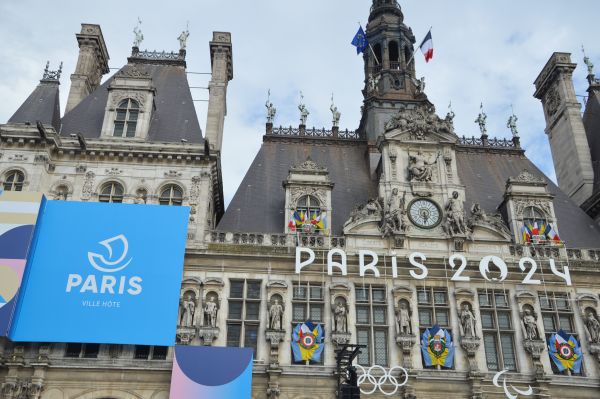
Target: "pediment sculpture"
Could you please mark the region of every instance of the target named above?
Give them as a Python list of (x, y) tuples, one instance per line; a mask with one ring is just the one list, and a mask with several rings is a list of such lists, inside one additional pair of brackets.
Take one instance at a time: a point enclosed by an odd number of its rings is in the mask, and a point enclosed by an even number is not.
[(426, 135), (433, 133), (454, 134), (454, 129), (452, 121), (450, 118), (442, 119), (435, 113), (435, 108), (432, 104), (424, 103), (416, 105), (414, 108), (408, 108), (405, 104), (400, 105), (400, 111), (388, 121), (385, 126), (385, 132), (397, 129), (410, 134), (411, 140), (426, 140)]

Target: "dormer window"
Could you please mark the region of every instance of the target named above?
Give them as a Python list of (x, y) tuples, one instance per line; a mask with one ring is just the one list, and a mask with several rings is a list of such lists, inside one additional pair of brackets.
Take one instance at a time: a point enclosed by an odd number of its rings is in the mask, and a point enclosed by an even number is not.
[(326, 222), (324, 213), (322, 213), (320, 201), (316, 197), (309, 195), (305, 195), (297, 200), (296, 208), (289, 226), (291, 230), (306, 233), (324, 232)]
[(523, 223), (522, 234), (524, 243), (537, 245), (552, 242), (562, 242), (558, 234), (558, 233), (548, 221), (548, 219), (544, 212), (537, 208), (532, 206), (524, 208), (523, 213)]
[(99, 201), (101, 202), (122, 203), (123, 201), (124, 190), (122, 185), (116, 182), (110, 182), (103, 185), (100, 192), (99, 197)]
[(24, 174), (20, 171), (16, 170), (8, 171), (4, 180), (3, 187), (5, 191), (22, 191), (24, 183), (25, 178)]
[(116, 110), (116, 115), (114, 125), (114, 131), (113, 135), (116, 137), (135, 137), (139, 112), (139, 106), (138, 102), (132, 99), (127, 99), (120, 102)]

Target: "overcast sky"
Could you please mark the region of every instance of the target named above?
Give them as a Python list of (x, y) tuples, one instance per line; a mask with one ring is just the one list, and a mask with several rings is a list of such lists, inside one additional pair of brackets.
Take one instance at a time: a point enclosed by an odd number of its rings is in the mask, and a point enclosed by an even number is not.
[[(177, 37), (189, 20), (190, 32), (187, 55), (188, 71), (210, 72), (209, 43), (213, 31), (232, 31), (234, 79), (230, 84), (222, 163), (226, 203), (230, 201), (261, 144), (265, 119), (264, 103), (269, 88), (278, 111), (276, 125), (298, 125), (299, 90), (303, 90), (310, 113), (307, 125), (330, 128), (329, 102), (332, 92), (342, 114), (341, 128), (355, 129), (358, 125), (362, 100), (363, 72), (362, 59), (350, 44), (360, 22), (366, 26), (371, 0), (305, 0), (298, 2), (283, 0), (226, 1), (220, 0), (150, 1), (12, 0), (0, 0), (0, 123), (5, 123), (38, 83), (47, 59), (51, 61), (51, 70), (64, 61), (60, 103), (63, 111), (78, 53), (75, 33), (79, 32), (81, 22), (101, 24), (110, 56), (110, 68), (120, 68), (130, 54), (134, 27), (139, 15), (145, 39), (140, 48), (152, 50), (178, 50)], [(455, 124), (458, 135), (480, 136), (475, 121), (481, 101), (488, 116), (489, 136), (511, 137), (506, 125), (512, 103), (519, 118), (519, 128), (527, 155), (549, 176), (554, 179), (552, 160), (544, 130), (545, 126), (541, 105), (533, 96), (533, 82), (553, 51), (571, 52), (578, 67), (574, 74), (576, 94), (586, 96), (586, 70), (582, 60), (581, 45), (585, 44), (588, 55), (600, 68), (600, 25), (596, 22), (600, 11), (600, 0), (512, 0), (492, 1), (400, 0), (406, 21), (420, 41), (432, 25), (435, 53), (433, 61), (426, 65), (420, 52), (417, 57), (417, 75), (426, 77), (426, 93), (443, 118), (451, 100), (456, 115)], [(188, 75), (191, 86), (207, 86), (207, 75)], [(195, 102), (203, 131), (206, 123), (206, 103)], [(192, 89), (194, 99), (208, 99), (207, 90)]]

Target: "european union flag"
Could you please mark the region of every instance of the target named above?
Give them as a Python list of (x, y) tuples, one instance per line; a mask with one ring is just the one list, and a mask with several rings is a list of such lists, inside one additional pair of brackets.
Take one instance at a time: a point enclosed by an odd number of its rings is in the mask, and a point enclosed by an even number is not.
[(365, 33), (362, 27), (360, 25), (359, 29), (356, 34), (351, 43), (351, 44), (355, 46), (357, 50), (357, 54), (363, 53), (368, 46), (369, 44)]

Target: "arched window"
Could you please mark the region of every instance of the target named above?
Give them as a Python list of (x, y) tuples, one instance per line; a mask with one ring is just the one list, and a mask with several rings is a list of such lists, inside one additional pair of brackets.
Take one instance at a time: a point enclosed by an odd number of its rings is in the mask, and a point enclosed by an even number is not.
[(183, 190), (178, 186), (173, 184), (165, 187), (162, 190), (159, 197), (159, 205), (175, 205), (179, 206), (182, 205), (183, 199)]
[(3, 185), (4, 190), (9, 191), (22, 191), (25, 178), (23, 172), (17, 170), (13, 170), (6, 173)]
[(123, 187), (120, 183), (116, 182), (108, 182), (102, 186), (99, 196), (99, 202), (105, 202), (120, 203), (123, 201), (123, 197), (124, 191)]
[(550, 224), (546, 214), (538, 208), (532, 206), (530, 207), (526, 207), (523, 212), (523, 222), (522, 235), (524, 243), (543, 244), (550, 242), (561, 242), (557, 230)]
[(310, 195), (307, 195), (300, 198), (297, 203), (297, 209), (296, 207), (297, 212), (303, 212), (310, 215), (316, 212), (320, 212), (320, 203), (317, 198)]
[(399, 69), (399, 52), (398, 43), (395, 41), (391, 41), (388, 46), (388, 50), (390, 62), (390, 68), (393, 69)]
[(304, 233), (324, 232), (326, 227), (325, 214), (321, 210), (321, 205), (319, 200), (313, 196), (309, 195), (305, 195), (298, 200), (296, 204), (296, 210), (293, 212), (292, 219), (289, 224), (289, 228), (293, 231), (300, 231)]
[(382, 62), (382, 53), (381, 44), (378, 43), (374, 45), (374, 51), (376, 58), (375, 63), (374, 61), (374, 66), (379, 67), (381, 66)]
[(116, 110), (116, 115), (114, 125), (114, 137), (135, 137), (137, 123), (139, 111), (139, 104), (134, 100), (130, 99), (126, 99), (119, 104)]

